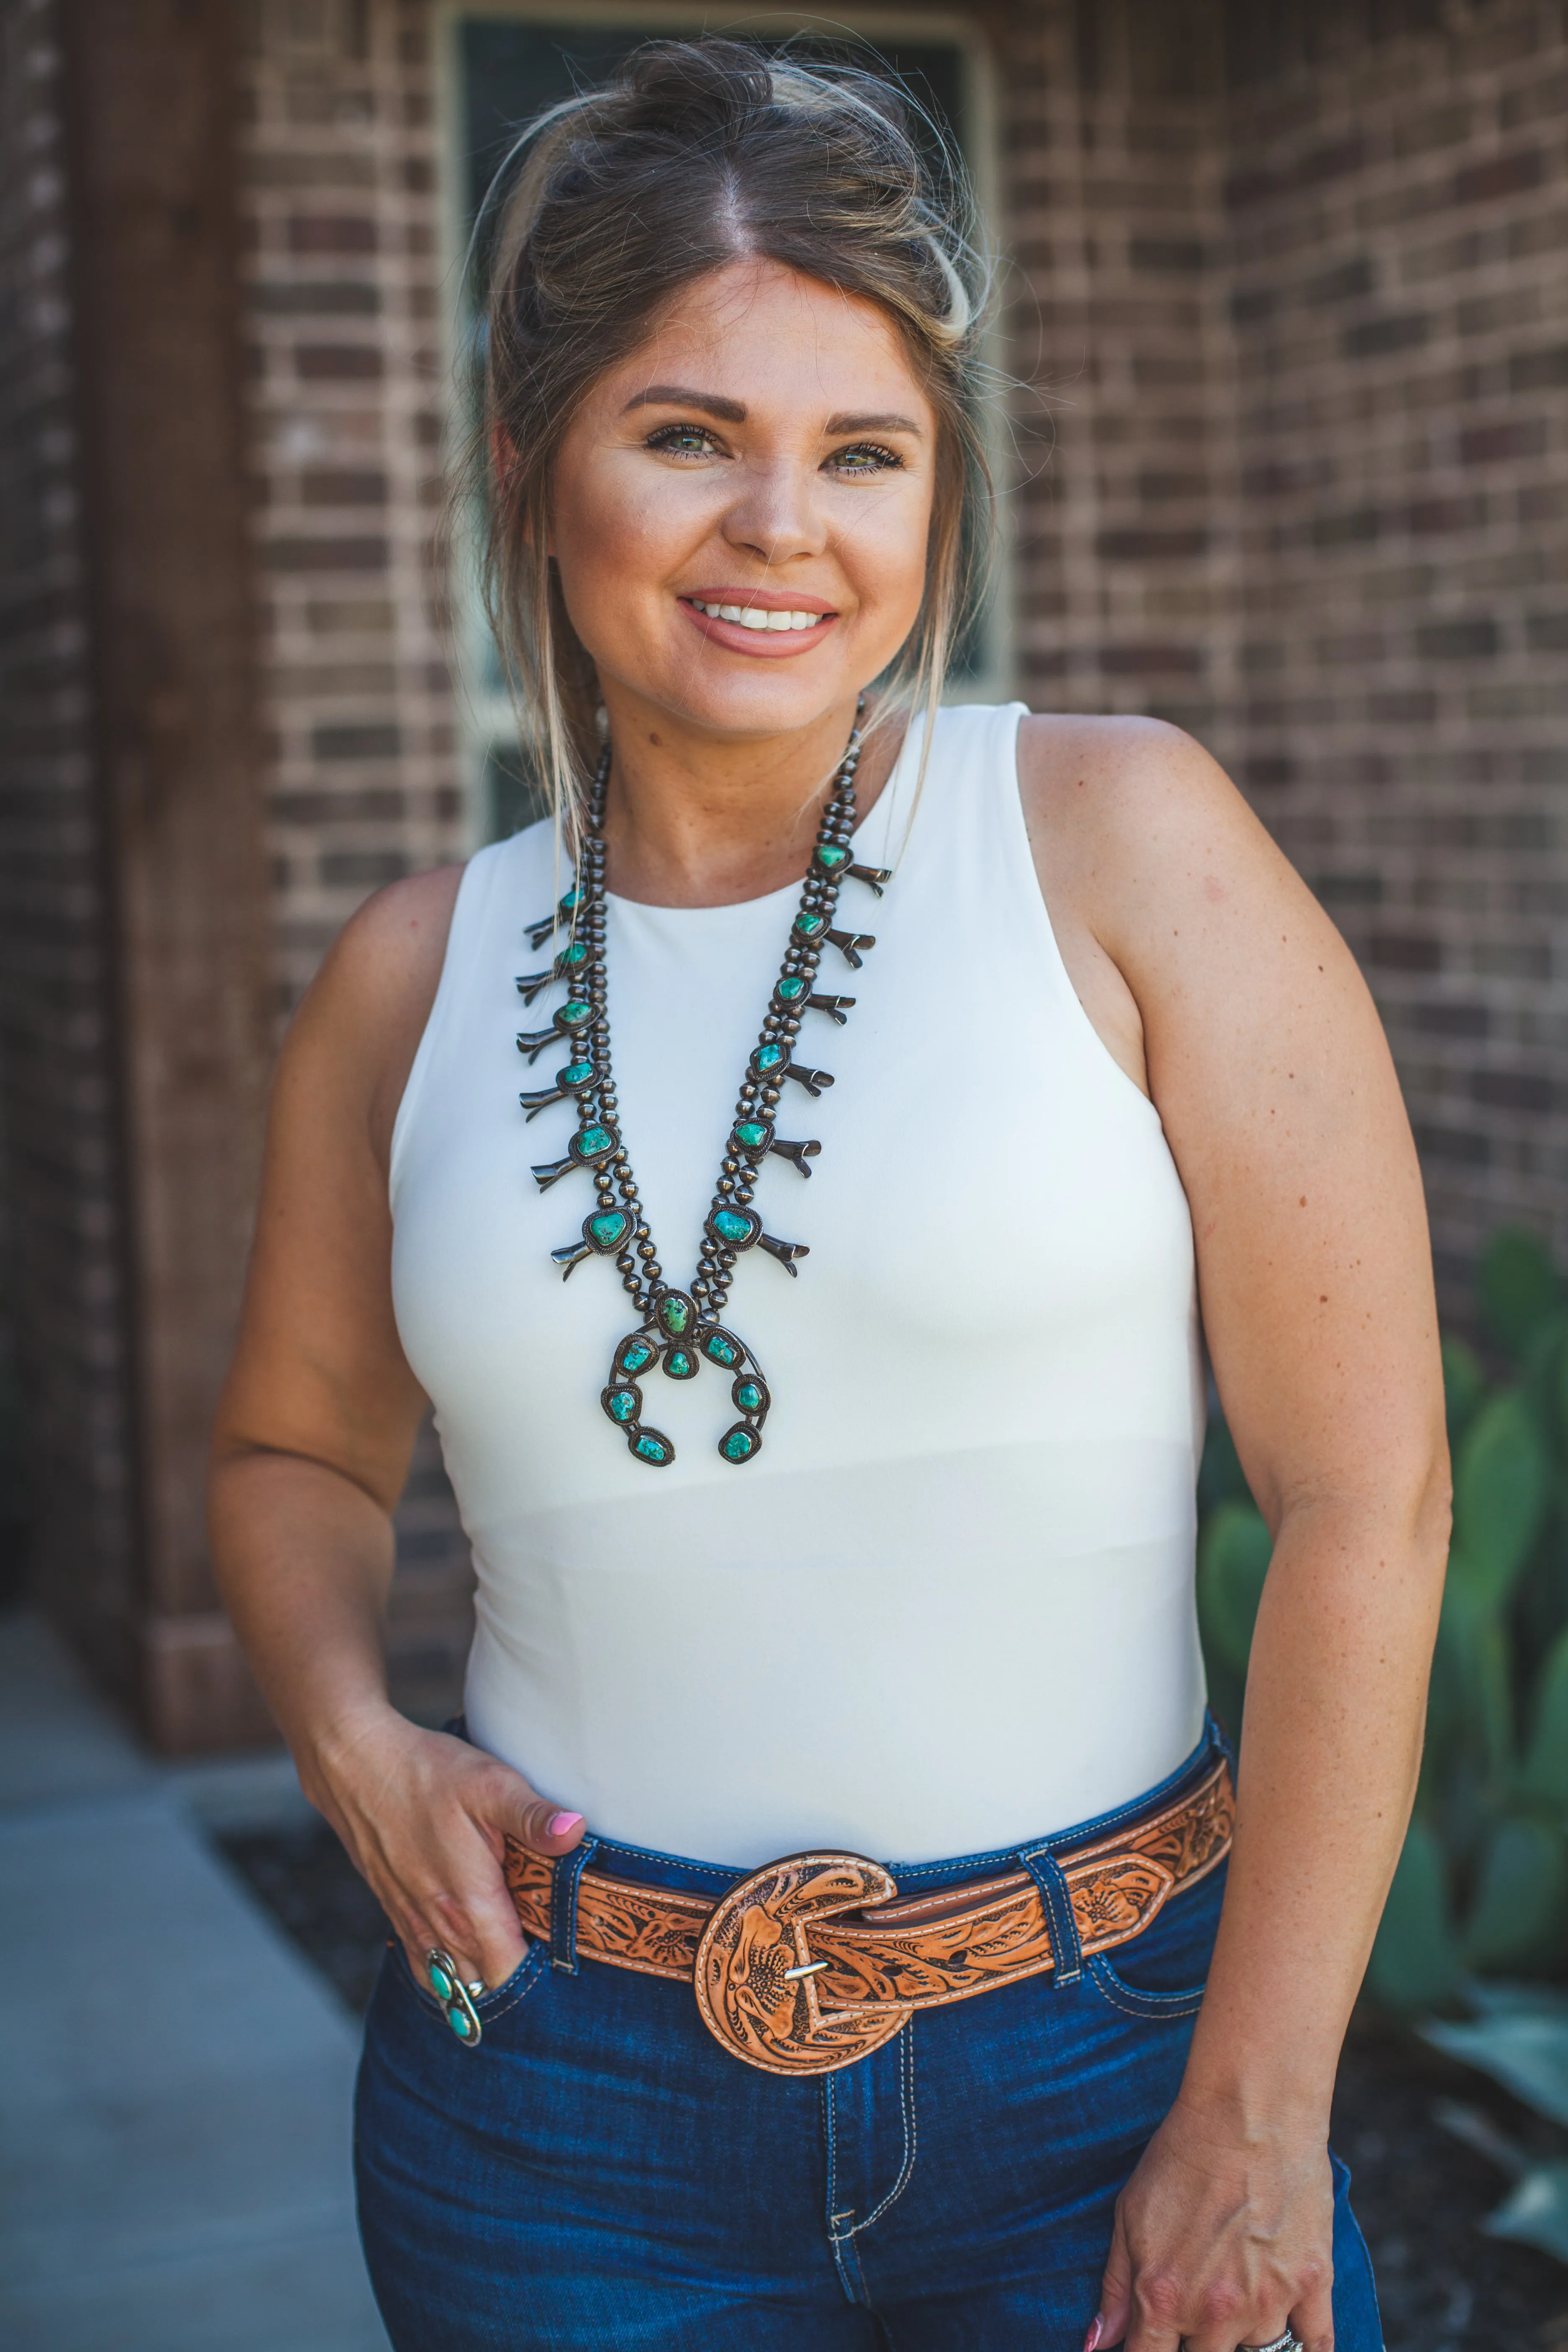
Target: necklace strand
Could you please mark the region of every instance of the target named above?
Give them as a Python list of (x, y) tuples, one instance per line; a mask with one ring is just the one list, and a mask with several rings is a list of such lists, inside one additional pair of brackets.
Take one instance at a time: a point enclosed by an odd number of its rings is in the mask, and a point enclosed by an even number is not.
[(717, 1441), (721, 1458), (738, 1465), (755, 1458), (772, 1397), (754, 1355), (721, 1320), (739, 1255), (757, 1245), (794, 1275), (808, 1246), (767, 1234), (752, 1204), (762, 1161), (770, 1152), (788, 1160), (807, 1178), (821, 1143), (781, 1139), (774, 1129), (784, 1082), (793, 1079), (815, 1098), (834, 1083), (832, 1075), (794, 1060), (804, 1013), (816, 1010), (842, 1026), (856, 999), (815, 991), (822, 950), (831, 944), (858, 970), (875, 937), (834, 929), (838, 892), (846, 877), (861, 881), (879, 898), (891, 872), (854, 864), (855, 778), (862, 739), (857, 723), (829, 793), (766, 1014), (742, 1082), (694, 1276), (684, 1292), (667, 1284), (618, 1125), (607, 998), (605, 817), (612, 752), (607, 743), (597, 766), (574, 881), (551, 914), (526, 928), (535, 949), (564, 929), (567, 940), (548, 969), (516, 982), (527, 1004), (553, 982), (565, 982), (568, 994), (547, 1027), (516, 1039), (531, 1064), (550, 1044), (565, 1042), (572, 1056), (550, 1087), (519, 1097), (530, 1120), (556, 1101), (573, 1101), (578, 1121), (565, 1156), (531, 1171), (542, 1192), (578, 1168), (593, 1175), (597, 1204), (583, 1221), (580, 1238), (552, 1251), (564, 1279), (590, 1255), (613, 1257), (639, 1323), (616, 1348), (600, 1404), (637, 1460), (658, 1468), (675, 1459), (673, 1442), (643, 1421), (642, 1379), (659, 1365), (672, 1380), (692, 1379), (704, 1360), (731, 1374), (731, 1400), (740, 1417)]

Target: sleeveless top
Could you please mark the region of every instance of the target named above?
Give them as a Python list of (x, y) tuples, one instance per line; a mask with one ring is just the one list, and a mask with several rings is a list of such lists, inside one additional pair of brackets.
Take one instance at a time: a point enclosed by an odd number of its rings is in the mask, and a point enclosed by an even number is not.
[[(547, 822), (479, 853), (462, 878), (437, 992), (396, 1118), (391, 1162), (395, 1314), (409, 1362), (429, 1396), (477, 1570), (477, 1623), (465, 1698), (470, 1736), (613, 1840), (742, 1868), (814, 1846), (912, 1864), (1005, 1847), (1119, 1807), (1174, 1769), (1201, 1736), (1205, 1690), (1194, 1603), (1194, 1488), (1202, 1399), (1191, 1216), (1157, 1112), (1101, 1044), (1068, 981), (1039, 889), (1018, 796), (1018, 707), (944, 709), (918, 795), (918, 722), (855, 843), (859, 862), (897, 868), (883, 900), (846, 881), (837, 921), (878, 938), (859, 971), (826, 949), (816, 987), (856, 997), (846, 1028), (808, 1013), (796, 1056), (836, 1075), (820, 1101), (788, 1082), (775, 1115), (781, 1137), (821, 1139), (809, 1182), (781, 1157), (764, 1159), (755, 1204), (770, 1234), (810, 1246), (795, 1279), (759, 1248), (740, 1257), (723, 1319), (754, 1351), (773, 1394), (761, 1454), (736, 1467), (716, 1451), (734, 1415), (728, 1374), (644, 1375), (645, 1418), (676, 1444), (670, 1466), (641, 1465), (599, 1405), (614, 1348), (639, 1321), (611, 1259), (589, 1259), (565, 1283), (550, 1258), (594, 1205), (591, 1178), (574, 1171), (542, 1195), (530, 1166), (562, 1156), (575, 1117), (566, 1102), (525, 1121), (517, 1095), (557, 1066), (552, 1046), (531, 1074), (513, 1039), (547, 1023), (558, 989), (521, 1015), (515, 976), (542, 964), (523, 936), (568, 881)], [(779, 967), (799, 885), (739, 905), (671, 909), (610, 898), (606, 974), (619, 1122), (667, 1281), (689, 1286), (737, 1093)]]

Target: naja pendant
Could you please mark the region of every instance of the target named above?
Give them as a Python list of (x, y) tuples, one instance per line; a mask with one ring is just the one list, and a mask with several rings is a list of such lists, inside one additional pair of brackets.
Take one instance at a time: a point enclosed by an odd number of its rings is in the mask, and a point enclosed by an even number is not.
[(762, 1427), (772, 1400), (760, 1369), (744, 1342), (727, 1328), (703, 1318), (689, 1293), (666, 1288), (656, 1297), (650, 1320), (621, 1339), (614, 1352), (609, 1381), (601, 1392), (601, 1405), (610, 1420), (626, 1436), (634, 1458), (653, 1467), (668, 1466), (675, 1458), (675, 1445), (666, 1434), (644, 1423), (642, 1381), (657, 1369), (676, 1381), (694, 1379), (704, 1360), (731, 1377), (731, 1399), (740, 1416), (717, 1442), (720, 1458), (737, 1465), (752, 1460), (763, 1447)]

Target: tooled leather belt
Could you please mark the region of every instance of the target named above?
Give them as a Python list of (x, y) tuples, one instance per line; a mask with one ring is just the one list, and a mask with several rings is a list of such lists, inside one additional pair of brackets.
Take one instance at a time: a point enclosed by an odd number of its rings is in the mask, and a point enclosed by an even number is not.
[[(1027, 1869), (934, 1895), (899, 1901), (897, 1883), (879, 1864), (843, 1853), (809, 1853), (777, 1861), (741, 1881), (715, 1905), (700, 1895), (615, 1878), (583, 1867), (576, 1886), (575, 1949), (609, 1965), (693, 1984), (702, 2019), (723, 2047), (750, 2064), (778, 2075), (812, 2075), (850, 2064), (893, 2037), (915, 2011), (952, 2002), (1054, 1969), (1056, 1958), (1043, 1881)], [(1167, 1809), (1084, 1847), (1059, 1854), (1046, 1885), (1065, 1885), (1084, 1957), (1111, 1949), (1140, 1933), (1177, 1889), (1198, 1879), (1226, 1856), (1231, 1842), (1235, 1793), (1223, 1759)], [(504, 1868), (523, 1929), (536, 1938), (551, 1939), (554, 1864), (509, 1840)]]

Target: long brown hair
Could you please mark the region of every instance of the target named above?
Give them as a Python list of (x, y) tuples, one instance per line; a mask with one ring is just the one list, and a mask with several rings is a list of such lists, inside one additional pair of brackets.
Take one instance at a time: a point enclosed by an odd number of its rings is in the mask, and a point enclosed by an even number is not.
[(989, 283), (966, 180), (954, 156), (928, 171), (900, 95), (879, 78), (854, 68), (810, 67), (727, 39), (653, 42), (636, 51), (609, 85), (548, 110), (519, 139), (481, 211), (479, 239), (489, 238), (480, 413), (471, 478), (482, 490), (484, 577), (488, 612), (530, 749), (560, 819), (574, 831), (597, 747), (598, 691), (592, 661), (571, 625), (549, 545), (554, 463), (568, 424), (595, 383), (646, 339), (659, 310), (684, 287), (743, 257), (763, 258), (879, 305), (894, 323), (938, 419), (938, 455), (922, 602), (915, 627), (883, 681), (877, 715), (938, 703), (954, 642), (984, 591), (992, 541), (991, 480), (977, 422), (979, 332)]

